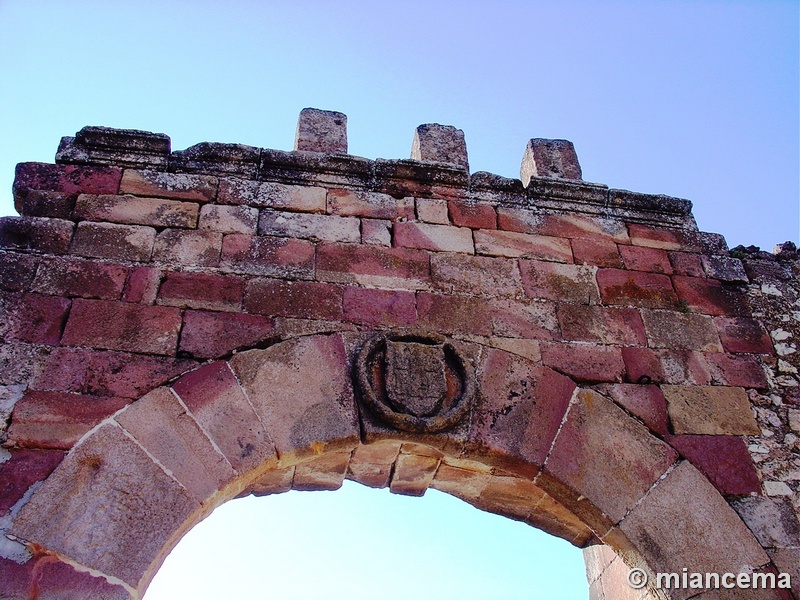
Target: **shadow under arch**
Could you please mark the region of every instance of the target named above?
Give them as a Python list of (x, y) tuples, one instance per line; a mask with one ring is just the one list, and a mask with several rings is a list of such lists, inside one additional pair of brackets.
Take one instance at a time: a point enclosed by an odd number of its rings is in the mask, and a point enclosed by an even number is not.
[[(75, 580), (75, 586), (92, 585), (92, 598), (139, 598), (168, 553), (188, 530), (226, 500), (250, 493), (262, 494), (297, 489), (336, 489), (345, 477), (370, 485), (417, 496), (430, 486), (458, 497), (479, 508), (527, 522), (580, 547), (603, 542), (615, 550), (630, 565), (654, 572), (737, 572), (769, 565), (769, 559), (745, 525), (703, 475), (597, 389), (580, 389), (572, 380), (511, 352), (474, 344), (463, 345), (475, 368), (478, 391), (475, 406), (459, 424), (438, 433), (399, 432), (359, 407), (351, 380), (351, 360), (365, 339), (361, 334), (318, 334), (286, 340), (265, 349), (254, 349), (206, 365), (148, 393), (87, 433), (17, 514), (10, 532), (39, 555), (62, 561), (94, 577)], [(690, 590), (669, 590), (672, 598), (688, 598)], [(98, 594), (97, 577), (108, 583)]]

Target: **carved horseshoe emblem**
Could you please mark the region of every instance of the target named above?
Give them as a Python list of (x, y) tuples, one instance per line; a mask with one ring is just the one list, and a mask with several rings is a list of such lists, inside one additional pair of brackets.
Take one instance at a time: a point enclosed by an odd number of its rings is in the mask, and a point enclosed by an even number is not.
[(459, 352), (454, 343), (441, 336), (425, 333), (403, 332), (377, 335), (364, 344), (356, 357), (356, 378), (363, 402), (374, 415), (399, 430), (421, 433), (435, 433), (451, 427), (463, 418), (471, 406), (475, 393), (474, 373), (471, 364)]

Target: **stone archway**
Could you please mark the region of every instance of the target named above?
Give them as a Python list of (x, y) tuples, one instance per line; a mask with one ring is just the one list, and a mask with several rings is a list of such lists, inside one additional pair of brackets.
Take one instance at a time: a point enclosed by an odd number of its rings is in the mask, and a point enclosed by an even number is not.
[[(299, 337), (267, 348), (246, 351), (187, 373), (169, 386), (157, 388), (103, 422), (86, 435), (17, 515), (11, 533), (44, 554), (94, 576), (79, 580), (96, 594), (98, 576), (107, 582), (109, 598), (141, 594), (171, 548), (183, 534), (219, 504), (244, 493), (264, 493), (292, 489), (337, 489), (345, 477), (401, 493), (420, 494), (430, 486), (457, 496), (485, 510), (521, 519), (582, 547), (600, 537), (631, 562), (654, 571), (675, 570), (677, 564), (719, 573), (765, 563), (770, 560), (730, 507), (700, 473), (598, 391), (580, 388), (556, 372), (532, 375), (533, 363), (506, 351), (475, 346), (470, 357), (476, 364), (479, 398), (467, 426), (433, 434), (393, 431), (356, 404), (350, 377), (352, 353), (364, 339), (334, 334)], [(537, 423), (519, 423), (513, 408), (507, 413), (509, 399), (528, 404), (524, 413), (535, 415)], [(531, 389), (517, 396), (514, 387), (527, 380)], [(610, 469), (625, 476), (609, 482)]]

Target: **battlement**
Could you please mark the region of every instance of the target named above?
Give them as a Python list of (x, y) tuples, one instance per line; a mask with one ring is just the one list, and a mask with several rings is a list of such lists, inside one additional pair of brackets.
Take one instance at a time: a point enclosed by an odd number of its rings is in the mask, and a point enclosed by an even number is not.
[(169, 137), (165, 134), (100, 127), (84, 127), (73, 137), (63, 137), (56, 155), (56, 163), (67, 165), (109, 166), (177, 173), (206, 174), (300, 185), (343, 186), (392, 195), (396, 197), (453, 197), (500, 206), (524, 207), (542, 213), (582, 213), (689, 230), (697, 230), (688, 200), (661, 195), (633, 192), (584, 181), (573, 144), (567, 140), (531, 139), (526, 146), (518, 180), (481, 171), (470, 174), (467, 149), (463, 131), (451, 126), (435, 124), (420, 125), (415, 131), (410, 159), (368, 159), (347, 154), (347, 117), (342, 113), (306, 108), (300, 114), (293, 151), (258, 148), (240, 144), (201, 142), (183, 150), (172, 151)]

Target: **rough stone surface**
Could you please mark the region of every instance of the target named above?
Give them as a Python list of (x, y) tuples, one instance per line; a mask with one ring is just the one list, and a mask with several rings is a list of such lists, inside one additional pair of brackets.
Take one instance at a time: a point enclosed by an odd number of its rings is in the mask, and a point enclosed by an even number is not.
[(466, 145), (463, 131), (451, 126), (435, 124), (428, 124), (417, 127), (412, 144), (411, 158), (415, 160), (448, 163), (469, 169)]
[(547, 177), (580, 180), (582, 176), (581, 170), (573, 144), (569, 140), (535, 138), (528, 141), (521, 164), (520, 177), (524, 185), (528, 185), (532, 177)]
[(670, 419), (676, 434), (737, 435), (758, 435), (760, 431), (753, 416), (747, 396), (742, 388), (717, 386), (663, 385), (662, 389), (668, 404)]
[(298, 123), (295, 140), (294, 149), (298, 151), (305, 151), (347, 154), (347, 116), (341, 112), (327, 111), (311, 108), (306, 108), (301, 111)]

